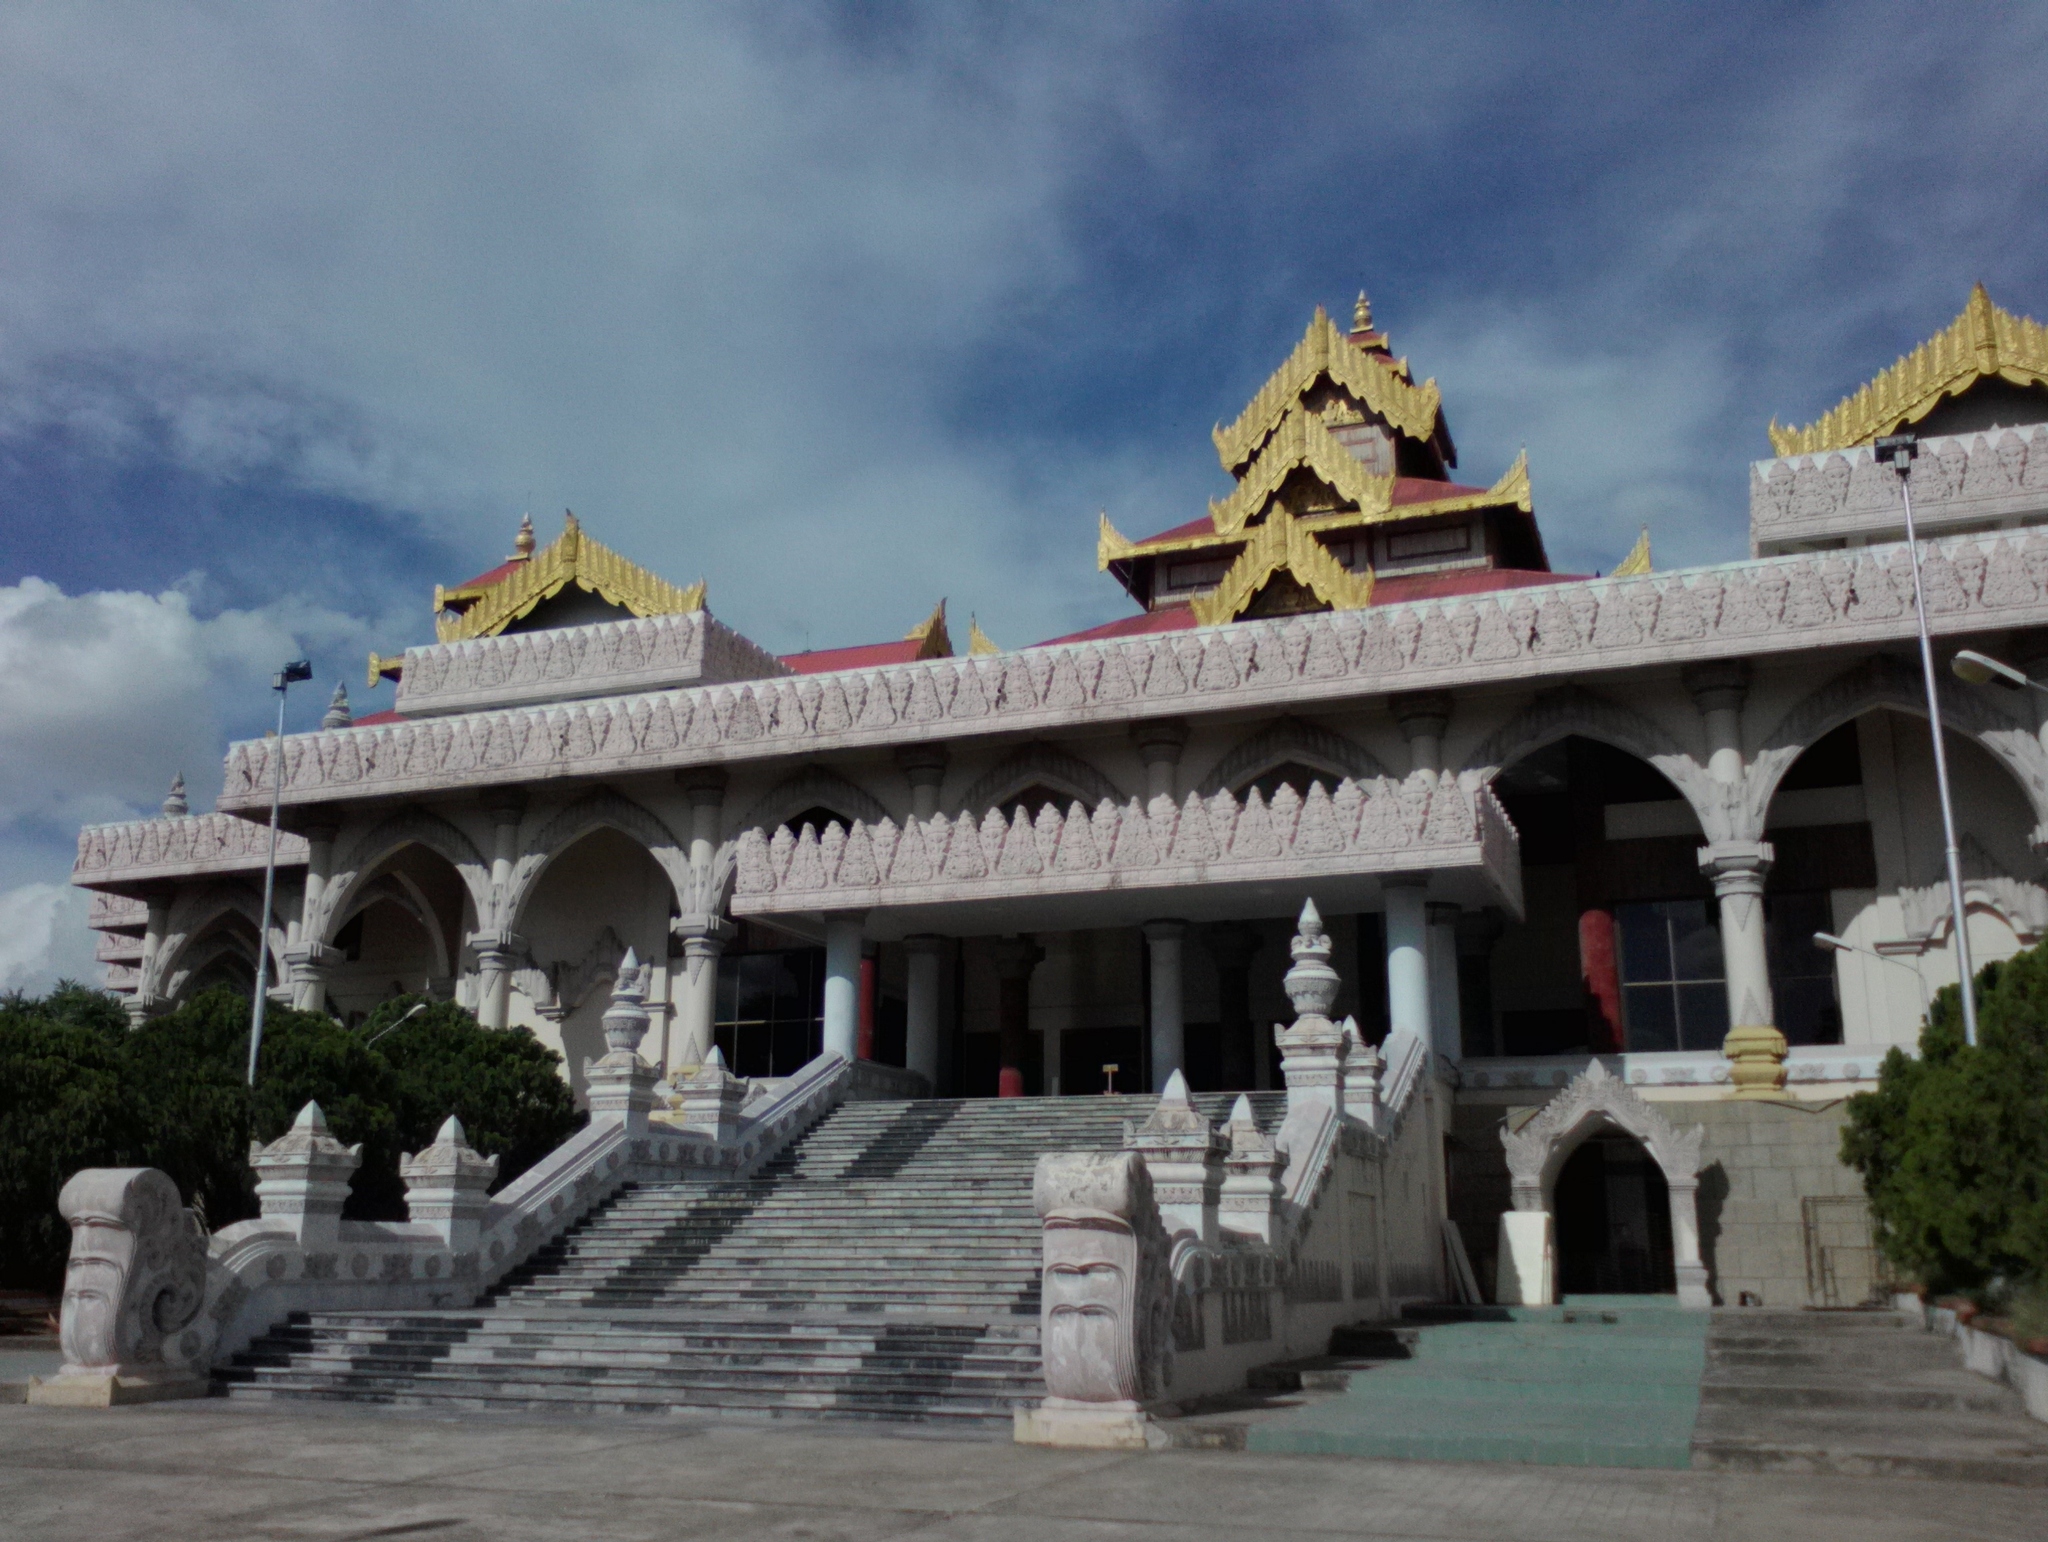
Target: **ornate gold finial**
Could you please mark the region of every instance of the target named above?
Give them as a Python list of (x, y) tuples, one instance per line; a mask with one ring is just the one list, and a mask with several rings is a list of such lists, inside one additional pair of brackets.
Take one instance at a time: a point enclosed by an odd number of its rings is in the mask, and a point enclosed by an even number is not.
[(374, 690), (382, 678), (398, 679), (402, 674), (404, 660), (403, 655), (391, 656), (381, 656), (373, 650), (369, 655), (366, 686)]
[(1361, 289), (1358, 294), (1354, 305), (1353, 328), (1354, 332), (1366, 332), (1372, 329), (1372, 314), (1370, 302), (1365, 291)]
[(1631, 577), (1647, 575), (1652, 571), (1649, 526), (1643, 525), (1638, 540), (1621, 562), (1612, 569), (1610, 577)]
[(919, 660), (951, 657), (953, 650), (946, 620), (946, 600), (942, 597), (932, 613), (924, 621), (907, 633), (904, 640), (917, 642), (921, 645), (916, 655)]
[(536, 546), (534, 528), (530, 514), (526, 514), (522, 518), (514, 543), (515, 550), (514, 555), (510, 560), (526, 560), (531, 558)]
[(996, 654), (1002, 651), (999, 646), (982, 631), (975, 616), (971, 614), (968, 647), (968, 657), (978, 657)]

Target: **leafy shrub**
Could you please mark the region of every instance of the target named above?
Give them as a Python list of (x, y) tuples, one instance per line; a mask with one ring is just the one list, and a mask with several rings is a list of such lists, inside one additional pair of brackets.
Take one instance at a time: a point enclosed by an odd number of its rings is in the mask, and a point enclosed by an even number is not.
[(1842, 1144), (1843, 1160), (1862, 1174), (1880, 1246), (1893, 1263), (1937, 1291), (1978, 1289), (1995, 1280), (2048, 1284), (2048, 945), (1988, 967), (1978, 975), (1979, 1046), (1964, 1044), (1958, 991), (1950, 986), (1939, 994), (1923, 1033), (1918, 1060), (1894, 1048), (1885, 1059), (1876, 1092), (1852, 1098)]
[(470, 1145), (500, 1157), (499, 1187), (537, 1161), (581, 1124), (556, 1055), (523, 1030), (486, 1030), (459, 1007), (412, 997), (388, 1003), (353, 1030), (323, 1015), (272, 1007), (267, 1013), (256, 1088), (245, 1086), (249, 1011), (247, 999), (227, 989), (205, 992), (178, 1010), (130, 1030), (124, 1010), (112, 996), (67, 984), (43, 999), (0, 998), (0, 1284), (52, 1289), (61, 1281), (69, 1234), (55, 1210), (56, 1193), (75, 1170), (93, 1166), (154, 1166), (169, 1173), (214, 1229), (257, 1214), (248, 1143), (278, 1138), (308, 1100), (318, 1101), (336, 1138), (364, 1147), (345, 1214), (355, 1219), (398, 1219), (406, 1214), (398, 1156), (425, 1147), (451, 1112), (461, 1119)]

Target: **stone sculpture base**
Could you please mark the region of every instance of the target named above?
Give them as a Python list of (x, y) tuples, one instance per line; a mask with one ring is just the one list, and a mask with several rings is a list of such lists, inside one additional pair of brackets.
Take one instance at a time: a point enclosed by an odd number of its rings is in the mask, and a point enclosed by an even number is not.
[(144, 1375), (94, 1374), (69, 1375), (61, 1373), (49, 1378), (31, 1378), (27, 1398), (28, 1404), (52, 1407), (103, 1408), (209, 1396), (211, 1388), (208, 1379), (191, 1373)]
[(1037, 1406), (1015, 1409), (1013, 1416), (1014, 1443), (1066, 1448), (1144, 1450), (1165, 1445), (1164, 1434), (1156, 1428), (1143, 1406), (1135, 1403), (1088, 1403), (1048, 1397)]

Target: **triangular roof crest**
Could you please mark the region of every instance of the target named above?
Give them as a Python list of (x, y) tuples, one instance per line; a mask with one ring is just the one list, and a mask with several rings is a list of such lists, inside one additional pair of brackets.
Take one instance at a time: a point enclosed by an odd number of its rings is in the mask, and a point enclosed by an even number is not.
[(437, 640), (451, 642), (496, 635), (571, 584), (641, 617), (692, 612), (704, 607), (705, 584), (701, 581), (684, 588), (671, 584), (585, 535), (571, 511), (559, 536), (549, 546), (534, 552), (530, 544), (530, 525), (523, 527), (519, 553), (498, 569), (464, 586), (435, 589)]
[(2048, 328), (1995, 306), (1979, 282), (1955, 321), (1808, 426), (1782, 429), (1773, 419), (1768, 431), (1774, 453), (1779, 456), (1825, 453), (1867, 443), (1926, 417), (1944, 398), (1959, 395), (1981, 380), (1998, 377), (2022, 386), (2048, 386)]

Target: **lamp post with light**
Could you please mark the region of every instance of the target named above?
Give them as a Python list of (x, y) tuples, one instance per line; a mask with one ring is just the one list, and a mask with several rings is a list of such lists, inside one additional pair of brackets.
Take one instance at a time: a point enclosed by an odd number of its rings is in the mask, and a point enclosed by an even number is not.
[(1952, 910), (1952, 930), (1958, 963), (1960, 995), (1966, 1042), (1974, 1047), (1978, 1040), (1973, 974), (1967, 935), (1965, 894), (1962, 882), (1960, 852), (1941, 726), (1938, 684), (1924, 594), (1921, 559), (1913, 518), (1910, 490), (1911, 465), (1917, 454), (1917, 435), (1897, 434), (1879, 438), (1873, 447), (1877, 461), (1891, 465), (1898, 478), (1903, 502), (1906, 541), (1910, 557), (1919, 645), (1945, 839), (1945, 851)]
[(274, 897), (276, 856), (280, 819), (284, 758), (285, 709), (289, 684), (310, 680), (312, 671), (309, 659), (289, 661), (273, 678), (272, 688), (278, 693), (278, 719), (274, 754), (273, 801), (270, 814), (268, 846), (262, 907), (259, 917), (258, 955), (247, 1071), (247, 1084), (254, 1087), (267, 1003), (270, 921)]

